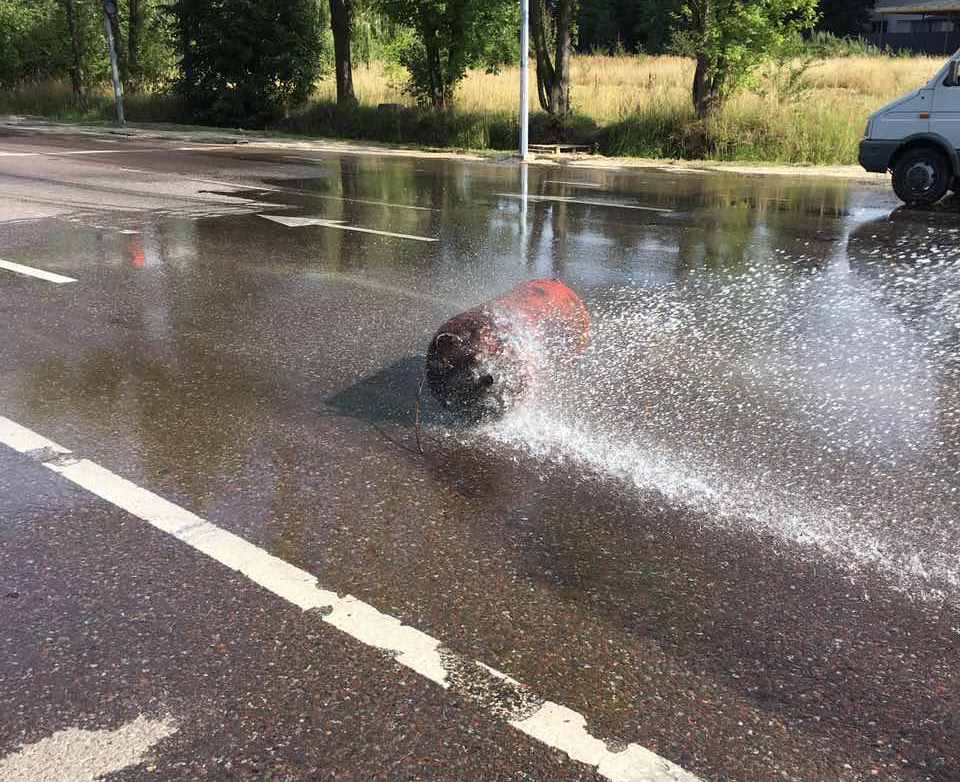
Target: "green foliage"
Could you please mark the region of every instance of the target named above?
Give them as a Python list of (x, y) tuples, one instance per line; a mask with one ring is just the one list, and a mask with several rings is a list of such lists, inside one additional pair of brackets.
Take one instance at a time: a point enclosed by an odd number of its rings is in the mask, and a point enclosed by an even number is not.
[[(74, 65), (71, 42), (63, 3), (58, 0), (0, 0), (0, 86), (7, 88), (26, 82), (68, 78)], [(163, 11), (167, 0), (141, 0), (142, 30), (140, 37), (138, 83), (155, 88), (169, 81), (176, 61)], [(76, 4), (78, 28), (82, 52), (82, 64), (87, 83), (94, 85), (109, 79), (109, 63), (103, 28), (101, 0), (79, 0)], [(118, 5), (121, 28), (125, 33), (128, 19), (128, 1), (120, 0)], [(118, 51), (122, 66), (126, 65), (128, 51), (125, 46)]]
[(352, 19), (352, 54), (354, 62), (368, 64), (373, 61), (388, 59), (392, 47), (396, 40), (404, 31), (383, 12), (376, 0), (363, 0), (354, 4), (354, 11)]
[(786, 38), (781, 46), (771, 54), (770, 58), (759, 70), (763, 77), (756, 91), (760, 95), (780, 103), (795, 103), (812, 88), (810, 82), (805, 78), (808, 72), (821, 59), (817, 52), (800, 34), (796, 34)]
[[(136, 80), (138, 88), (153, 90), (165, 88), (176, 79), (177, 53), (169, 16), (167, 12), (168, 4), (167, 0), (140, 0), (142, 18), (142, 29), (140, 33), (137, 73), (130, 76)], [(129, 21), (128, 3), (124, 0), (119, 1), (119, 14), (121, 25), (125, 26)], [(129, 54), (125, 46), (121, 54), (125, 61)]]
[(181, 48), (179, 89), (194, 117), (200, 122), (228, 126), (264, 126), (286, 115), (290, 109), (306, 101), (320, 72), (322, 39), (317, 0), (175, 0), (172, 6)]
[[(805, 48), (811, 55), (820, 59), (854, 57), (897, 56), (870, 43), (865, 39), (857, 37), (840, 37), (829, 32), (816, 31), (805, 40)], [(902, 56), (910, 56), (908, 52)]]
[(519, 58), (517, 32), (519, 28), (517, 4), (510, 0), (382, 0), (383, 11), (395, 25), (408, 28), (414, 33), (410, 36), (399, 36), (393, 45), (393, 54), (409, 73), (408, 91), (422, 104), (443, 110), (451, 105), (455, 89), (469, 68), (484, 67), (492, 69), (505, 62), (514, 61)]
[(21, 0), (0, 0), (0, 86), (10, 87), (20, 82), (47, 78), (65, 73), (69, 66), (69, 46), (63, 45), (67, 38), (65, 19), (59, 6), (52, 0), (45, 0), (38, 2), (25, 2)]
[(819, 0), (683, 0), (678, 19), (681, 25), (674, 35), (673, 46), (678, 52), (696, 58), (698, 64), (694, 87), (694, 102), (699, 116), (705, 117), (721, 106), (729, 97), (742, 88), (755, 85), (759, 66), (794, 46), (800, 34), (812, 28), (816, 22)]

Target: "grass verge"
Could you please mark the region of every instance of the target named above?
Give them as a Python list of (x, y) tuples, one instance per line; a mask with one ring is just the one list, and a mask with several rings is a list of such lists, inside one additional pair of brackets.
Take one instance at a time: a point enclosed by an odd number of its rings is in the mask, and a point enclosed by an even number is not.
[[(753, 91), (736, 96), (708, 124), (696, 120), (689, 97), (693, 62), (679, 57), (581, 56), (574, 59), (572, 94), (576, 111), (563, 129), (554, 128), (532, 99), (532, 141), (552, 140), (559, 132), (567, 141), (585, 144), (607, 155), (677, 159), (831, 165), (856, 163), (858, 142), (870, 111), (926, 82), (941, 64), (940, 58), (871, 56), (837, 57), (813, 63), (796, 78), (789, 78), (796, 62), (766, 69)], [(294, 113), (272, 130), (305, 135), (467, 149), (513, 149), (517, 140), (517, 68), (494, 74), (471, 72), (460, 87), (454, 112), (438, 113), (415, 107), (403, 92), (396, 72), (376, 62), (358, 67), (353, 75), (360, 105), (347, 110), (336, 107), (332, 80), (321, 82), (308, 105)], [(91, 91), (87, 112), (76, 110), (68, 83), (47, 82), (0, 93), (0, 112), (36, 115), (69, 121), (104, 121), (113, 117), (112, 95), (105, 86)], [(126, 108), (130, 121), (186, 123), (190, 120), (180, 99), (168, 93), (127, 95)]]

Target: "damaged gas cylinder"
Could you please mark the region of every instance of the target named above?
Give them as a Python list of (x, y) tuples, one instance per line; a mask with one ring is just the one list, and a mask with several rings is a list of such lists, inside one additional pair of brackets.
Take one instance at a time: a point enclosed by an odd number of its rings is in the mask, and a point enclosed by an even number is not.
[(539, 376), (546, 372), (559, 353), (581, 352), (589, 342), (590, 320), (584, 303), (571, 289), (558, 280), (542, 279), (524, 283), (500, 297), (451, 318), (440, 328), (430, 343), (426, 364), (426, 381), (433, 395), (450, 409), (480, 417), (500, 414), (511, 407), (529, 392)]

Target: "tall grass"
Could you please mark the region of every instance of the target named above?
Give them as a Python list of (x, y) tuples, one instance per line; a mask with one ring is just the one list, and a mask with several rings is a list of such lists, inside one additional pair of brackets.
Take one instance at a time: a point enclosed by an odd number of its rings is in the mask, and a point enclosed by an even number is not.
[[(630, 156), (819, 164), (856, 163), (857, 146), (870, 111), (929, 80), (942, 62), (941, 58), (865, 56), (854, 56), (835, 57), (816, 62), (791, 83), (770, 66), (755, 90), (736, 96), (707, 125), (696, 121), (689, 94), (694, 65), (689, 59), (670, 57), (580, 55), (573, 60), (571, 93), (576, 113), (563, 132), (568, 140), (590, 145), (605, 153)], [(509, 149), (516, 139), (519, 72), (515, 67), (497, 73), (471, 72), (457, 90), (455, 111), (441, 115), (416, 108), (402, 89), (402, 74), (376, 61), (356, 67), (353, 80), (361, 105), (346, 112), (335, 107), (335, 87), (332, 78), (319, 83), (309, 105), (282, 123), (281, 129), (298, 133), (455, 147)], [(109, 89), (92, 90), (90, 111), (81, 118), (73, 108), (68, 84), (51, 83), (0, 94), (0, 111), (79, 119), (110, 118), (112, 109)], [(135, 121), (184, 121), (182, 105), (169, 95), (133, 95), (128, 102), (128, 115)], [(534, 141), (557, 132), (539, 110), (534, 88), (531, 102)], [(396, 104), (391, 108), (377, 108), (382, 104)]]
[[(884, 103), (927, 82), (943, 61), (936, 57), (843, 56), (815, 62), (786, 95), (772, 65), (761, 78), (756, 91), (739, 94), (707, 125), (696, 121), (690, 96), (694, 62), (680, 57), (611, 56), (593, 55), (574, 58), (572, 70), (572, 97), (576, 115), (566, 133), (569, 140), (594, 145), (607, 154), (631, 156), (777, 162), (808, 164), (855, 164), (858, 144), (868, 115)], [(487, 134), (493, 143), (503, 135), (503, 128), (516, 126), (519, 68), (511, 68), (496, 74), (472, 71), (457, 90), (457, 111), (494, 130)], [(355, 84), (362, 106), (372, 108), (381, 103), (394, 103), (412, 107), (396, 80), (380, 63), (373, 63), (355, 72)], [(335, 100), (334, 85), (324, 82), (319, 85), (314, 100), (321, 105)], [(542, 119), (534, 124), (534, 138), (550, 130)], [(531, 110), (539, 111), (536, 95), (531, 95)]]

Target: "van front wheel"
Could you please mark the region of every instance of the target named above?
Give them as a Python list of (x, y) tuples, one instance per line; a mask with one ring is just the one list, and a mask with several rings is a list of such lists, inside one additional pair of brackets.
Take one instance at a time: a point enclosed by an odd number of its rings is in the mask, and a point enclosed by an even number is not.
[(897, 162), (893, 171), (893, 188), (897, 196), (909, 206), (925, 206), (933, 204), (943, 198), (950, 186), (953, 177), (953, 173), (946, 157), (937, 149), (930, 147), (919, 147), (907, 151)]

